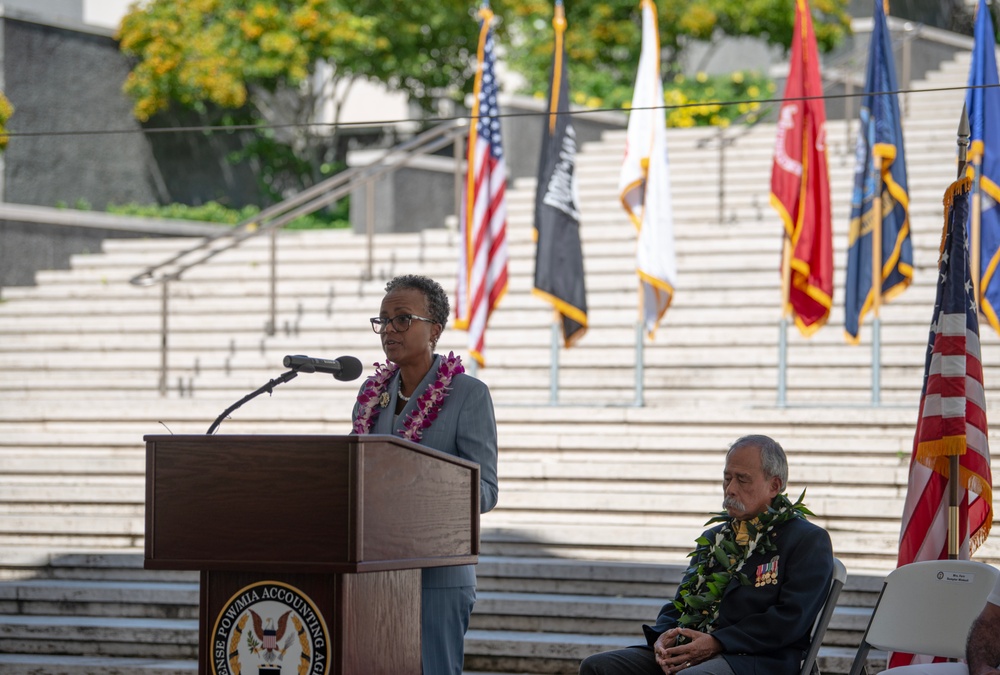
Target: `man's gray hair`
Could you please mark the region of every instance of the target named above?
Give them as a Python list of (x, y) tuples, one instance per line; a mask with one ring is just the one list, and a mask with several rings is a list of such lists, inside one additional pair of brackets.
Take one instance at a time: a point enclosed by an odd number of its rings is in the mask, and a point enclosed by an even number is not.
[(736, 440), (730, 447), (726, 456), (734, 450), (747, 446), (757, 447), (760, 451), (762, 469), (766, 477), (779, 477), (781, 484), (780, 491), (783, 492), (786, 488), (788, 472), (787, 458), (783, 449), (777, 441), (765, 435), (747, 435)]

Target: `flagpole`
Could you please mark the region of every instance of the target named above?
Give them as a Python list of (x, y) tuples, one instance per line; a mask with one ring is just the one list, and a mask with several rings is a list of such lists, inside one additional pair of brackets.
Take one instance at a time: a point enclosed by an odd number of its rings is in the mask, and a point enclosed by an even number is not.
[(550, 405), (557, 405), (559, 392), (559, 340), (561, 332), (560, 327), (560, 316), (557, 311), (551, 329), (550, 356)]
[(783, 232), (782, 261), (782, 283), (781, 316), (779, 324), (778, 384), (777, 389), (777, 407), (784, 408), (787, 404), (787, 344), (788, 318), (790, 306), (791, 265), (792, 247), (790, 238), (787, 232)]
[[(949, 507), (948, 530), (948, 559), (958, 559), (960, 544), (960, 493), (959, 486), (960, 456), (952, 453), (949, 457)], [(957, 136), (958, 158), (957, 178), (961, 179), (966, 172), (967, 164), (967, 153), (970, 142), (971, 133), (967, 109), (964, 104)], [(972, 220), (974, 236), (972, 250), (975, 262), (970, 263), (977, 307), (979, 302), (978, 285), (979, 258), (978, 251), (978, 220), (974, 209)]]
[(875, 194), (873, 196), (872, 221), (872, 279), (871, 284), (873, 317), (872, 328), (872, 406), (880, 406), (880, 312), (882, 297), (882, 222), (883, 208), (882, 191), (883, 187), (882, 170), (882, 156), (875, 154), (874, 163), (876, 178)]
[[(559, 345), (561, 314), (556, 310), (553, 319), (550, 349), (550, 405), (558, 405), (559, 375)], [(560, 59), (563, 54), (563, 38), (567, 25), (562, 0), (556, 0), (554, 10), (552, 23), (554, 30), (554, 59)], [(559, 80), (562, 74), (562, 66), (554, 61), (552, 76), (553, 80), (550, 95), (549, 118), (549, 134), (553, 135), (556, 131), (557, 116), (561, 87)]]
[(633, 405), (640, 407), (644, 407), (644, 324), (641, 318), (636, 325), (636, 341), (635, 352), (636, 356), (635, 360), (636, 364), (635, 369), (635, 397)]
[(980, 294), (981, 260), (981, 227), (982, 199), (980, 185), (982, 166), (982, 153), (973, 158), (973, 176), (971, 201), (970, 244), (970, 253), (971, 277), (973, 284), (977, 307), (981, 307), (982, 298)]

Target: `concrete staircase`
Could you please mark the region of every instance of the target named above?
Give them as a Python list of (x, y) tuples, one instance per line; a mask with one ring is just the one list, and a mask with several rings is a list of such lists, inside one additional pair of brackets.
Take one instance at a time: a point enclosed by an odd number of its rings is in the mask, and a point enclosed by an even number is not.
[[(845, 673), (884, 572), (893, 566), (932, 304), (941, 219), (941, 195), (954, 174), (954, 131), (962, 104), (959, 91), (912, 95), (905, 127), (916, 273), (913, 286), (882, 312), (882, 407), (870, 407), (870, 318), (857, 348), (842, 341), (844, 262), (852, 176), (854, 129), (833, 121), (828, 127), (837, 267), (835, 308), (829, 325), (810, 341), (789, 333), (788, 407), (776, 408), (780, 234), (767, 199), (775, 127), (762, 124), (727, 151), (724, 220), (719, 223), (716, 151), (697, 146), (710, 130), (673, 130), (668, 134), (680, 275), (676, 299), (655, 339), (644, 344), (642, 406), (636, 406), (634, 234), (614, 195), (625, 134), (613, 132), (578, 155), (591, 329), (575, 349), (560, 352), (559, 406), (550, 403), (550, 308), (530, 294), (535, 257), (530, 235), (534, 186), (522, 180), (508, 192), (511, 286), (487, 333), (487, 367), (478, 373), (494, 392), (500, 435), (500, 504), (483, 518), (480, 599), (467, 640), (468, 669), (509, 673), (573, 673), (582, 655), (634, 642), (677, 582), (679, 569), (709, 513), (718, 510), (723, 450), (744, 433), (766, 433), (780, 440), (790, 454), (792, 496), (808, 485), (807, 501), (851, 574), (820, 657), (823, 672)], [(364, 281), (364, 240), (347, 232), (284, 233), (279, 239), (279, 333), (265, 335), (267, 250), (264, 241), (251, 241), (171, 285), (168, 396), (158, 395), (160, 290), (131, 287), (126, 279), (191, 243), (187, 241), (107, 241), (103, 254), (76, 257), (71, 270), (39, 273), (37, 287), (3, 289), (0, 299), (0, 575), (0, 673), (185, 673), (193, 671), (196, 577), (142, 571), (144, 434), (204, 432), (218, 413), (280, 372), (283, 354), (356, 355), (367, 365), (382, 357), (366, 319), (376, 312), (386, 277), (417, 271), (452, 285), (457, 237), (441, 229), (417, 235), (383, 235), (377, 239), (375, 280)], [(304, 375), (232, 413), (220, 433), (346, 433), (357, 384)], [(1000, 375), (997, 336), (982, 330), (989, 412), (997, 419), (998, 401), (988, 387)], [(931, 74), (924, 86), (965, 82), (968, 59)], [(449, 328), (438, 348), (464, 353), (464, 334)], [(1000, 564), (1000, 544), (986, 543), (976, 558)]]
[[(164, 573), (142, 570), (141, 556), (126, 554), (53, 556), (42, 575), (0, 582), (0, 671), (8, 675), (50, 674), (71, 675), (111, 672), (121, 675), (146, 675), (153, 672), (196, 673), (198, 596), (197, 573), (185, 572)], [(684, 568), (678, 565), (653, 565), (540, 558), (485, 557), (480, 561), (478, 601), (466, 642), (468, 673), (575, 673), (580, 660), (595, 651), (636, 644), (639, 625), (655, 617), (665, 598), (673, 594)], [(847, 672), (881, 582), (874, 576), (852, 578), (842, 597), (852, 605), (837, 608), (820, 661), (823, 672)], [(876, 666), (884, 661), (884, 654), (875, 654), (870, 662)]]

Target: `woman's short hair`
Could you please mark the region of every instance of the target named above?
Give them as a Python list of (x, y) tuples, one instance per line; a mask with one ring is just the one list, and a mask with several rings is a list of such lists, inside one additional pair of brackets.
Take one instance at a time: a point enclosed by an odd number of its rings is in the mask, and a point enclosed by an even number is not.
[(419, 291), (426, 297), (428, 308), (429, 318), (444, 327), (447, 323), (450, 313), (450, 306), (448, 296), (439, 283), (427, 277), (419, 275), (401, 275), (393, 278), (387, 283), (385, 289), (386, 293), (402, 289), (414, 289)]
[(765, 435), (747, 435), (736, 440), (730, 447), (727, 456), (734, 450), (747, 446), (759, 448), (761, 455), (761, 465), (766, 478), (779, 477), (781, 484), (781, 491), (785, 491), (788, 474), (788, 468), (786, 455), (781, 445), (773, 439)]

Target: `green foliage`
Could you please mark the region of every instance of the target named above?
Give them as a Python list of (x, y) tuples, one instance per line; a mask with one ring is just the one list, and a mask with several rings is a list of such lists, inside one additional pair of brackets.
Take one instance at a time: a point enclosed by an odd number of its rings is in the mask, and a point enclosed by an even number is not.
[[(640, 4), (637, 0), (608, 0), (601, 2), (566, 0), (567, 30), (565, 38), (573, 101), (595, 107), (617, 107), (630, 99), (641, 45)], [(680, 72), (684, 46), (692, 39), (711, 41), (724, 36), (756, 37), (786, 49), (790, 48), (794, 28), (795, 0), (657, 0), (660, 46), (663, 53), (662, 73), (668, 85)], [(526, 77), (528, 92), (544, 97), (547, 91), (553, 39), (552, 8), (550, 0), (520, 0), (511, 7), (516, 25), (510, 28), (510, 41), (513, 46), (507, 57), (510, 67)], [(812, 0), (811, 5), (819, 49), (827, 51), (840, 42), (849, 31), (850, 18), (846, 11), (848, 0)], [(720, 100), (724, 97), (697, 96), (695, 100)]]
[(7, 129), (6, 126), (8, 121), (13, 114), (14, 108), (2, 91), (0, 91), (0, 153), (6, 148), (10, 139), (6, 134)]
[[(182, 204), (157, 205), (131, 203), (119, 205), (108, 204), (107, 212), (118, 214), (157, 218), (188, 220), (233, 225), (253, 217), (260, 212), (259, 208), (251, 205), (238, 209), (226, 207), (216, 202), (212, 201), (198, 206), (190, 206)], [(287, 225), (285, 229), (314, 229), (345, 228), (350, 226), (349, 222), (344, 218), (342, 213), (329, 213), (322, 211), (296, 219)]]
[(74, 209), (84, 211), (89, 211), (93, 210), (92, 204), (84, 198), (78, 198), (71, 207), (63, 200), (57, 200), (55, 204), (55, 208), (62, 209), (72, 208)]

